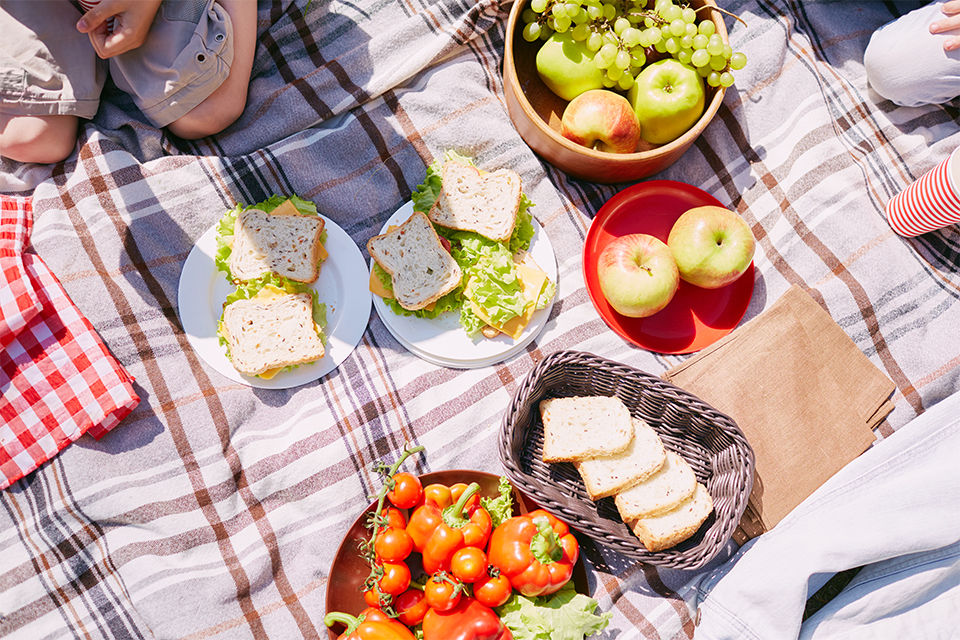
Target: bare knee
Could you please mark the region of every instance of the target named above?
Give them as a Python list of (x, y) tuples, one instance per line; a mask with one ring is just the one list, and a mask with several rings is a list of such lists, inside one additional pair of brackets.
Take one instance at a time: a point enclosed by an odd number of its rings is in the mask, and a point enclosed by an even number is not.
[(59, 162), (70, 156), (76, 145), (78, 120), (76, 116), (57, 115), (53, 116), (0, 116), (0, 156), (20, 162), (49, 164)]
[(238, 119), (244, 110), (248, 90), (244, 84), (241, 90), (219, 90), (213, 94), (189, 112), (177, 120), (169, 124), (167, 128), (178, 137), (186, 139), (197, 139), (216, 134), (225, 129)]

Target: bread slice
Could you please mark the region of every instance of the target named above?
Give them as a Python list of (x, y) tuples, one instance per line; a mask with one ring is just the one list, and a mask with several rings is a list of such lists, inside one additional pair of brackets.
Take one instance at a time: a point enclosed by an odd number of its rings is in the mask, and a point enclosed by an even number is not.
[(542, 456), (545, 462), (572, 462), (620, 453), (628, 447), (633, 437), (632, 419), (626, 406), (616, 397), (591, 396), (557, 398), (542, 400), (539, 405), (543, 423), (544, 437)]
[(318, 277), (321, 252), (321, 235), (324, 228), (324, 220), (319, 216), (299, 214), (293, 206), (291, 212), (282, 205), (273, 212), (268, 213), (256, 208), (247, 209), (238, 214), (234, 229), (234, 238), (229, 261), (230, 272), (236, 281), (253, 280), (271, 272), (298, 282), (313, 283)]
[(462, 272), (458, 264), (443, 246), (429, 219), (421, 212), (415, 212), (405, 223), (385, 233), (371, 238), (367, 243), (368, 252), (391, 277), (393, 292), (396, 300), (405, 310), (417, 310), (425, 307), (461, 284)]
[(665, 462), (666, 453), (658, 434), (640, 418), (632, 418), (633, 438), (630, 444), (623, 452), (609, 456), (588, 459), (574, 463), (583, 480), (589, 497), (594, 500), (613, 495), (648, 478), (659, 470)]
[(697, 483), (693, 494), (673, 509), (662, 514), (638, 519), (631, 524), (631, 529), (649, 551), (659, 551), (676, 545), (694, 535), (713, 510), (713, 501), (705, 486)]
[(694, 493), (697, 481), (693, 470), (685, 460), (675, 453), (668, 451), (663, 466), (655, 473), (643, 481), (617, 494), (615, 498), (615, 502), (622, 518), (625, 522), (634, 519), (653, 515), (671, 510)]
[(474, 231), (490, 239), (502, 242), (508, 241), (513, 232), (521, 199), (521, 177), (515, 171), (504, 169), (482, 174), (478, 169), (467, 163), (451, 159), (445, 162), (441, 171), (442, 190), (428, 214), (430, 219), (438, 225), (459, 230)]
[(316, 330), (313, 318), (313, 299), (308, 293), (296, 294), (279, 293), (275, 295), (261, 296), (240, 300), (226, 306), (222, 314), (220, 332), (228, 341), (230, 361), (237, 370), (247, 375), (257, 375), (271, 370), (310, 362), (321, 359), (325, 352), (324, 345)]

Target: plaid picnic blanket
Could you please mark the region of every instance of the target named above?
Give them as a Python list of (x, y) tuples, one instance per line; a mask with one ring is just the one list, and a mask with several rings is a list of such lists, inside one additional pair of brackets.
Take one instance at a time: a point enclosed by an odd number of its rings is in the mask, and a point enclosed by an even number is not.
[[(537, 159), (509, 124), (500, 75), (507, 4), (491, 0), (416, 0), (400, 2), (260, 1), (258, 45), (248, 106), (240, 121), (216, 138), (186, 144), (151, 128), (121, 95), (111, 95), (94, 121), (83, 128), (76, 155), (54, 168), (1, 166), (5, 189), (35, 187), (33, 245), (136, 382), (141, 403), (118, 428), (97, 442), (83, 437), (42, 468), (0, 493), (0, 636), (8, 638), (320, 638), (329, 567), (339, 541), (376, 487), (375, 461), (395, 459), (410, 444), (424, 444), (429, 454), (408, 467), (419, 472), (460, 467), (500, 472), (496, 445), (500, 419), (520, 380), (546, 354), (569, 347), (589, 351), (658, 374), (682, 360), (633, 348), (607, 329), (588, 300), (579, 258), (591, 217), (618, 188), (570, 179)], [(878, 433), (885, 436), (960, 387), (959, 233), (955, 227), (908, 240), (893, 234), (882, 215), (885, 202), (960, 144), (957, 105), (900, 109), (868, 90), (861, 55), (872, 30), (909, 7), (886, 2), (860, 3), (739, 0), (724, 5), (748, 23), (729, 22), (732, 44), (750, 58), (713, 123), (679, 162), (658, 176), (697, 185), (742, 214), (758, 234), (757, 283), (747, 317), (758, 315), (794, 283), (806, 288), (896, 386), (895, 409)], [(558, 301), (544, 333), (523, 354), (501, 365), (464, 371), (433, 367), (402, 349), (374, 314), (358, 347), (337, 370), (317, 382), (285, 391), (257, 390), (231, 382), (205, 365), (187, 343), (176, 310), (180, 270), (194, 242), (232, 205), (293, 191), (314, 201), (361, 246), (410, 195), (429, 162), (450, 147), (471, 154), (483, 166), (517, 169), (557, 254), (559, 273)], [(635, 564), (584, 539), (591, 592), (615, 617), (601, 638), (692, 638), (696, 619), (684, 600), (694, 575)]]

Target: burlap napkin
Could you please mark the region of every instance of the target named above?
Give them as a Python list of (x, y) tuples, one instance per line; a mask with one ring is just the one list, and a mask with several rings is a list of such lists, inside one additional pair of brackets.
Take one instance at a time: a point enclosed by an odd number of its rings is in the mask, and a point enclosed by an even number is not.
[(665, 379), (691, 392), (736, 420), (756, 453), (755, 487), (735, 539), (741, 543), (768, 530), (844, 465), (866, 450), (874, 440), (873, 430), (894, 407), (889, 398), (895, 388), (893, 382), (871, 363), (826, 311), (800, 288), (794, 286), (766, 311), (663, 375)]

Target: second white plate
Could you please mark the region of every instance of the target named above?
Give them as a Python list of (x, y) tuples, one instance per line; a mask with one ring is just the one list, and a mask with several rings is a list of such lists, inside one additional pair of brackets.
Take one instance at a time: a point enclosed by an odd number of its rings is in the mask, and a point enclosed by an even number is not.
[[(371, 294), (376, 312), (388, 330), (400, 344), (419, 357), (431, 363), (454, 368), (475, 368), (487, 366), (509, 359), (523, 350), (544, 328), (553, 305), (553, 300), (543, 309), (536, 311), (519, 339), (515, 340), (502, 334), (490, 340), (480, 335), (472, 338), (467, 335), (460, 324), (458, 312), (445, 313), (434, 319), (426, 319), (413, 316), (402, 316), (393, 312), (378, 295)], [(557, 283), (557, 270), (555, 254), (546, 233), (534, 217), (532, 221), (535, 232), (528, 252), (552, 282)], [(407, 202), (392, 215), (383, 226), (379, 233), (385, 233), (390, 226), (399, 225), (406, 221), (413, 212), (413, 202)], [(372, 258), (369, 263), (369, 269), (374, 268)]]

